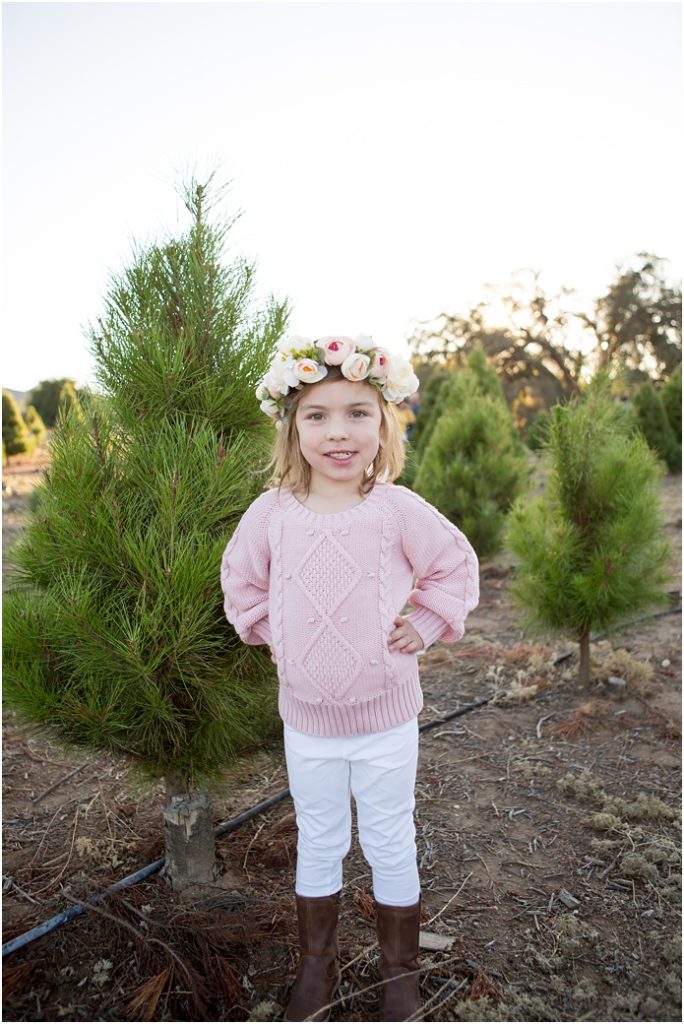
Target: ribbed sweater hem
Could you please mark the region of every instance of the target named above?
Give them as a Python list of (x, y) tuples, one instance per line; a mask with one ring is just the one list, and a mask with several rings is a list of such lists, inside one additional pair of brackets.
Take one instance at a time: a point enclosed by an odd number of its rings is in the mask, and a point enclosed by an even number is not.
[(351, 736), (370, 733), (379, 733), (403, 724), (416, 717), (423, 708), (423, 697), (419, 679), (415, 677), (402, 685), (389, 689), (369, 700), (356, 703), (312, 703), (299, 699), (281, 685), (279, 693), (279, 713), (284, 722), (297, 731), (316, 736)]

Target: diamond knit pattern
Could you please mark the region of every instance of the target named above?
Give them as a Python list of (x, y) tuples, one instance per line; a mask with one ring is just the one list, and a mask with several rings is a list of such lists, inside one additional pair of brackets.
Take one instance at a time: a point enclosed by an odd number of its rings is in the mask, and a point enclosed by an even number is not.
[(294, 579), (313, 607), (324, 619), (322, 626), (315, 632), (302, 657), (302, 667), (313, 685), (328, 698), (339, 699), (355, 681), (362, 669), (362, 659), (336, 627), (331, 617), (357, 585), (362, 577), (360, 568), (336, 539), (326, 531), (318, 539), (300, 563), (294, 575)]
[(325, 622), (322, 631), (317, 631), (303, 657), (302, 666), (315, 687), (327, 696), (337, 700), (343, 696), (359, 675), (362, 667), (362, 661), (358, 654), (340, 634), (330, 622)]
[(358, 566), (341, 545), (329, 533), (323, 533), (295, 570), (294, 578), (319, 615), (332, 615), (361, 579), (361, 572)]

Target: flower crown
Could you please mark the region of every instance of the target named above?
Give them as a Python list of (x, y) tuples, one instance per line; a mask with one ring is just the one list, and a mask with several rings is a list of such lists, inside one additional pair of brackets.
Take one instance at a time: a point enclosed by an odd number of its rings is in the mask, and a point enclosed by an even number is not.
[(256, 394), (261, 410), (274, 419), (278, 428), (289, 419), (289, 413), (285, 399), (291, 389), (301, 390), (303, 386), (323, 380), (328, 374), (327, 366), (338, 366), (346, 379), (356, 382), (366, 380), (375, 387), (388, 402), (399, 404), (418, 390), (419, 382), (408, 360), (374, 344), (370, 336), (358, 335), (355, 340), (343, 336), (325, 337), (315, 341), (299, 336), (284, 337), (277, 344), (277, 352), (266, 375), (256, 389)]

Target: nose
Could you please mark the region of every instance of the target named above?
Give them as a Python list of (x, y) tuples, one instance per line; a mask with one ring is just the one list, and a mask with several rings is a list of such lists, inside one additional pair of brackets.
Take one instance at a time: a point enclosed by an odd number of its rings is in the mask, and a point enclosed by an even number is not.
[(327, 435), (330, 440), (348, 436), (348, 432), (346, 426), (342, 423), (337, 423), (331, 420), (330, 424), (327, 431)]

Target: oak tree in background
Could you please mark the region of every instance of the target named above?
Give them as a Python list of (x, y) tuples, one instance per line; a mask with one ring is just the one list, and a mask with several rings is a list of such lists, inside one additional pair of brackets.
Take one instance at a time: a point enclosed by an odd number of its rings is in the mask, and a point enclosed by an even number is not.
[(543, 635), (550, 630), (573, 638), (579, 645), (579, 679), (581, 686), (589, 682), (590, 635), (593, 630), (605, 630), (639, 610), (668, 602), (664, 587), (668, 579), (665, 567), (668, 548), (664, 533), (657, 484), (664, 470), (640, 433), (629, 429), (629, 422), (619, 404), (612, 399), (607, 374), (598, 375), (584, 395), (554, 408), (547, 450), (549, 470), (545, 494), (533, 499), (518, 499), (511, 513), (506, 541), (519, 559), (510, 591), (524, 612), (524, 627)]
[(585, 372), (609, 369), (612, 376), (623, 371), (631, 388), (650, 380), (660, 385), (681, 361), (681, 287), (668, 273), (668, 261), (650, 253), (638, 253), (628, 262), (616, 268), (616, 279), (587, 309), (581, 310), (572, 288), (563, 287), (553, 293), (543, 286), (540, 271), (516, 270), (506, 286), (485, 286), (484, 299), (466, 313), (445, 312), (417, 325), (409, 341), (418, 373), (421, 359), (446, 365), (461, 364), (476, 346), (482, 346), (498, 374), (517, 427), (525, 429), (539, 411), (564, 402), (581, 391)]
[[(91, 333), (97, 378), (105, 394), (87, 396), (57, 421), (52, 448), (52, 460), (23, 540), (12, 554), (17, 571), (4, 609), (5, 697), (25, 717), (44, 726), (65, 743), (125, 755), (147, 778), (167, 780), (167, 871), (176, 887), (213, 876), (215, 858), (210, 803), (196, 788), (210, 786), (238, 755), (271, 733), (277, 722), (275, 675), (267, 647), (244, 646), (224, 617), (220, 578), (221, 554), (241, 516), (263, 487), (273, 425), (259, 412), (254, 393), (286, 326), (287, 304), (270, 297), (259, 310), (253, 306), (254, 266), (239, 258), (227, 266), (222, 259), (227, 234), (233, 222), (209, 216), (210, 206), (222, 197), (209, 185), (190, 181), (183, 198), (193, 221), (185, 234), (134, 252), (131, 264), (111, 279), (102, 317)], [(175, 845), (186, 827), (192, 843)]]

